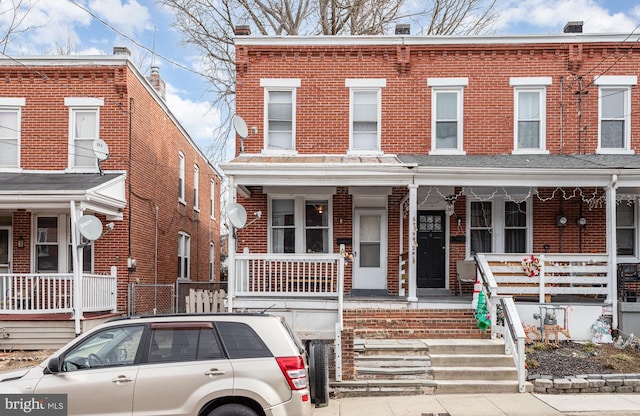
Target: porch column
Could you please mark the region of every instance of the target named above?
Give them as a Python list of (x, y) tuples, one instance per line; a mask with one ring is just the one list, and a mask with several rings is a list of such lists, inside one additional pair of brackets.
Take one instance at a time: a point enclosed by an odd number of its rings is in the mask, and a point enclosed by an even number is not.
[(82, 212), (76, 207), (75, 201), (70, 201), (71, 233), (72, 259), (73, 265), (72, 269), (73, 273), (73, 316), (75, 323), (75, 334), (78, 335), (81, 333), (81, 320), (83, 316), (81, 304), (82, 300), (82, 271), (83, 269), (82, 258), (79, 254), (78, 250), (81, 248), (79, 243), (77, 223), (78, 218)]
[[(228, 244), (227, 271), (228, 275), (227, 278), (228, 282), (227, 295), (227, 308), (228, 312), (233, 312), (233, 299), (235, 295), (236, 267), (235, 259), (236, 249), (236, 240), (235, 229), (227, 217), (225, 220), (228, 231)], [(236, 191), (234, 176), (229, 176), (229, 204), (237, 202), (237, 189)]]
[(612, 328), (618, 328), (618, 316), (617, 305), (618, 301), (617, 296), (617, 261), (616, 238), (616, 213), (617, 175), (612, 175), (611, 184), (606, 189), (606, 248), (608, 259), (610, 280), (608, 286), (608, 299), (612, 305)]
[(417, 283), (416, 279), (417, 263), (417, 193), (418, 185), (414, 184), (408, 185), (409, 191), (409, 211), (408, 234), (408, 259), (409, 263), (408, 272), (408, 301), (417, 301)]

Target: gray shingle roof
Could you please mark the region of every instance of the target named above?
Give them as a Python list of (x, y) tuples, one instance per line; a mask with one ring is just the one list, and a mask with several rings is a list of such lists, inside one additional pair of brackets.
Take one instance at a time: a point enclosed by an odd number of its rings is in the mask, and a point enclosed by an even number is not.
[(49, 193), (53, 191), (85, 191), (106, 183), (122, 175), (111, 173), (101, 175), (97, 173), (44, 173), (20, 172), (18, 173), (0, 173), (0, 192), (5, 193)]
[(640, 155), (599, 154), (579, 155), (562, 155), (558, 154), (548, 155), (537, 154), (521, 155), (429, 155), (403, 154), (397, 156), (403, 163), (413, 163), (419, 166), (448, 167), (464, 167), (473, 168), (480, 167), (489, 168), (493, 167), (507, 169), (511, 168), (544, 169), (640, 169)]

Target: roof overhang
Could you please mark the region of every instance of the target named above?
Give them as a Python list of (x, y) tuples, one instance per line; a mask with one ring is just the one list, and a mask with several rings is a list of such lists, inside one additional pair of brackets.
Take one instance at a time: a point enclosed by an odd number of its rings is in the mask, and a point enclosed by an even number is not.
[(96, 173), (53, 173), (31, 172), (17, 172), (15, 173), (0, 173), (0, 209), (27, 209), (31, 210), (44, 209), (68, 209), (70, 201), (76, 201), (82, 210), (106, 215), (111, 220), (122, 220), (122, 211), (126, 206), (126, 199), (125, 184), (126, 174), (121, 172), (100, 174)]

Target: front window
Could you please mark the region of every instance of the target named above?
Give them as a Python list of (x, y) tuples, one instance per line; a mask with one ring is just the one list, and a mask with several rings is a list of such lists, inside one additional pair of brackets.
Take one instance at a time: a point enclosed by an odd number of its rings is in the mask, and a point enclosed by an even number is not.
[(43, 273), (59, 272), (59, 247), (58, 243), (59, 239), (58, 232), (58, 217), (49, 217), (41, 216), (36, 219), (36, 227), (37, 232), (35, 248), (35, 272), (45, 272)]
[[(93, 241), (90, 241), (79, 235), (81, 250), (80, 254), (82, 257), (83, 272), (87, 273), (91, 273), (93, 270)], [(71, 223), (69, 219), (68, 223), (69, 225), (68, 229), (69, 231), (67, 239), (68, 243), (67, 266), (67, 272), (72, 273), (74, 269), (73, 256), (73, 247), (71, 239)]]
[(435, 154), (439, 153), (448, 154), (463, 153), (463, 100), (463, 91), (468, 82), (468, 78), (429, 78), (427, 83), (432, 89), (432, 108), (431, 113), (432, 149), (430, 153)]
[(296, 93), (296, 89), (300, 86), (300, 79), (261, 79), (261, 86), (265, 88), (264, 98), (265, 102), (264, 116), (265, 124), (265, 151), (270, 152), (290, 152), (295, 150)]
[(329, 253), (331, 249), (330, 244), (330, 208), (328, 199), (306, 199), (302, 197), (297, 197), (293, 199), (283, 199), (275, 198), (271, 200), (270, 226), (271, 246), (271, 252), (276, 253)]
[(502, 252), (507, 253), (525, 253), (529, 251), (531, 246), (531, 214), (530, 199), (518, 202), (501, 197), (494, 197), (493, 201), (470, 201), (469, 216), (470, 237), (469, 254)]
[(635, 201), (623, 201), (618, 202), (616, 209), (616, 239), (617, 255), (622, 256), (636, 256), (636, 222), (635, 209), (636, 205)]
[(546, 148), (546, 87), (551, 84), (551, 77), (541, 77), (539, 78), (511, 78), (510, 83), (514, 88), (514, 153), (523, 153), (542, 152), (547, 153)]
[(93, 143), (99, 138), (100, 128), (100, 108), (103, 104), (103, 99), (79, 97), (81, 98), (66, 98), (65, 103), (69, 108), (69, 167), (74, 168), (94, 170), (97, 166), (98, 160), (93, 150)]
[(183, 153), (179, 151), (178, 178), (178, 192), (179, 202), (186, 205), (185, 196), (185, 157)]
[(631, 88), (637, 84), (637, 76), (600, 76), (595, 79), (594, 83), (599, 86), (599, 140), (597, 153), (634, 153), (631, 149), (631, 125), (630, 121), (631, 117)]
[(509, 253), (522, 253), (526, 252), (527, 240), (527, 206), (526, 202), (519, 202), (507, 201), (505, 204), (505, 213), (504, 215), (505, 221), (504, 225), (505, 233), (504, 252)]
[(381, 150), (381, 88), (386, 86), (386, 80), (348, 79), (345, 85), (350, 88), (350, 149), (352, 152), (379, 153)]
[(15, 168), (19, 167), (20, 155), (20, 145), (21, 113), (20, 107), (25, 105), (25, 99), (0, 98), (0, 169), (5, 168)]
[(471, 254), (473, 255), (479, 253), (492, 253), (492, 202), (471, 202), (471, 208), (470, 212), (471, 218), (470, 224), (471, 244)]
[(70, 372), (94, 368), (119, 367), (133, 365), (138, 351), (144, 330), (144, 325), (132, 325), (129, 326), (110, 328), (100, 331), (90, 336), (69, 350), (62, 358), (62, 372)]
[(180, 232), (178, 238), (178, 278), (183, 278), (188, 279), (190, 276), (190, 237), (187, 233)]

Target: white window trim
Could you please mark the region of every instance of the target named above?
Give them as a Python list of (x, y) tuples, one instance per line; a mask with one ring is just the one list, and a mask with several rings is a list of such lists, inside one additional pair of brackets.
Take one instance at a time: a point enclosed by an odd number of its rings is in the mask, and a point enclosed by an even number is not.
[[(180, 266), (181, 270), (183, 266), (182, 259), (187, 259), (188, 267), (182, 272), (186, 273), (186, 276), (177, 276), (180, 278), (184, 278), (189, 279), (190, 277), (191, 260), (190, 253), (190, 243), (191, 238), (189, 234), (180, 230), (178, 233), (178, 259)], [(183, 249), (181, 253), (181, 248)]]
[(0, 97), (0, 110), (9, 111), (17, 111), (16, 136), (17, 141), (16, 144), (16, 158), (17, 164), (14, 166), (5, 166), (0, 168), (4, 172), (17, 172), (21, 171), (21, 133), (22, 109), (26, 104), (26, 99), (24, 98)]
[[(637, 85), (637, 76), (598, 76), (594, 78), (594, 84), (599, 86), (598, 95), (598, 143), (596, 151), (597, 154), (632, 154), (636, 153), (631, 148), (631, 97), (632, 87)], [(624, 103), (625, 115), (624, 119), (625, 123), (624, 142), (624, 148), (617, 149), (613, 148), (602, 148), (601, 143), (602, 137), (601, 133), (602, 101), (602, 90), (608, 88), (626, 88)]]
[(178, 200), (182, 205), (186, 205), (185, 194), (186, 196), (186, 187), (185, 168), (186, 170), (185, 163), (185, 157), (184, 152), (180, 151), (178, 152), (179, 158), (179, 162), (178, 171), (179, 181), (182, 181), (182, 186), (179, 190)]
[(93, 173), (98, 171), (98, 159), (96, 157), (94, 166), (75, 166), (74, 158), (75, 150), (75, 140), (73, 132), (75, 125), (75, 111), (87, 111), (92, 110), (96, 112), (96, 137), (99, 138), (100, 134), (100, 107), (104, 105), (104, 101), (102, 98), (82, 97), (66, 97), (63, 101), (68, 108), (68, 155), (67, 153), (68, 164), (67, 171), (78, 173), (78, 172)]
[[(492, 202), (492, 225), (491, 229), (492, 245), (492, 253), (499, 253), (504, 252), (505, 220), (505, 203), (510, 201), (515, 202), (521, 202), (504, 196), (496, 196), (492, 198), (482, 198), (478, 199), (467, 196), (466, 207), (466, 233), (469, 237), (466, 244), (466, 258), (471, 258), (471, 202)], [(533, 223), (532, 198), (527, 198), (525, 202), (527, 207), (526, 220), (527, 233), (526, 238), (526, 252), (531, 252), (533, 245)]]
[(209, 253), (209, 281), (215, 281), (215, 244), (214, 242), (210, 242)]
[(327, 200), (328, 210), (327, 216), (328, 220), (328, 231), (329, 253), (333, 253), (333, 228), (331, 225), (333, 222), (333, 216), (332, 199), (331, 195), (324, 194), (322, 195), (268, 195), (268, 233), (267, 237), (268, 253), (273, 253), (272, 236), (272, 201), (280, 199), (285, 200), (294, 200), (294, 223), (296, 248), (295, 249), (295, 254), (304, 254), (306, 245), (305, 236), (306, 225), (305, 224), (305, 204), (307, 200)]
[[(262, 153), (265, 154), (280, 155), (284, 154), (289, 155), (293, 155), (297, 154), (296, 145), (296, 114), (297, 90), (301, 85), (301, 80), (296, 78), (268, 78), (260, 80), (260, 86), (264, 88), (263, 125), (264, 139)], [(269, 91), (290, 91), (292, 103), (292, 136), (291, 149), (273, 149), (269, 148), (269, 124), (268, 115)]]
[[(349, 95), (349, 148), (347, 152), (348, 155), (382, 155), (383, 152), (381, 148), (382, 112), (382, 88), (386, 88), (386, 79), (345, 79), (345, 87), (350, 88)], [(357, 91), (373, 91), (377, 92), (377, 140), (376, 149), (364, 150), (357, 150), (353, 149), (353, 114), (354, 92)]]
[[(427, 86), (432, 88), (431, 101), (431, 150), (428, 154), (455, 155), (465, 155), (464, 146), (464, 87), (468, 86), (468, 78), (463, 77), (459, 78), (427, 78)], [(456, 143), (456, 149), (441, 149), (437, 148), (436, 128), (436, 106), (437, 102), (435, 98), (439, 92), (452, 92), (457, 94), (457, 116), (458, 125)]]
[[(65, 214), (53, 214), (42, 212), (32, 214), (31, 229), (32, 231), (30, 248), (31, 252), (31, 259), (30, 270), (37, 272), (37, 248), (38, 244), (45, 245), (57, 246), (58, 250), (58, 269), (57, 273), (65, 273), (68, 268), (68, 264), (67, 259), (69, 246), (67, 233), (68, 219)], [(57, 239), (56, 243), (47, 244), (38, 242), (38, 234), (37, 219), (44, 217), (57, 217)]]
[(200, 210), (199, 203), (199, 167), (196, 163), (194, 166), (194, 176), (193, 180), (194, 182), (193, 186), (194, 194), (194, 205), (193, 209), (197, 212), (201, 211)]
[[(617, 261), (619, 263), (636, 263), (640, 262), (640, 227), (638, 227), (640, 218), (639, 209), (640, 211), (640, 203), (636, 200), (634, 200), (633, 205), (633, 216), (634, 222), (633, 227), (623, 227), (629, 229), (634, 228), (634, 249), (635, 253), (632, 255), (616, 255)], [(616, 233), (614, 242), (617, 242), (617, 228), (623, 228), (616, 225)], [(618, 202), (619, 204), (623, 204), (627, 203), (626, 199)]]
[(210, 183), (210, 218), (215, 221), (215, 180), (211, 178)]
[[(547, 86), (552, 85), (552, 77), (512, 77), (510, 80), (510, 86), (513, 87), (514, 99), (514, 110), (513, 117), (514, 121), (513, 130), (513, 147), (512, 154), (548, 154), (550, 153), (546, 146), (546, 121), (547, 117), (546, 110), (546, 94)], [(527, 91), (534, 92), (538, 92), (540, 96), (539, 105), (540, 122), (539, 131), (539, 144), (538, 148), (518, 148), (518, 114), (519, 104), (518, 93)]]

